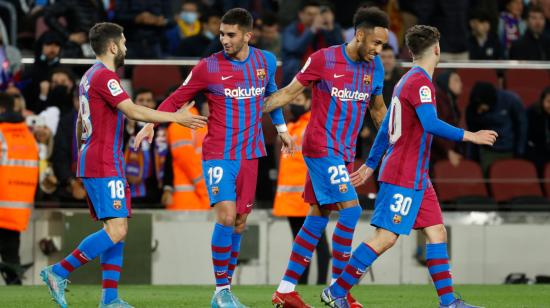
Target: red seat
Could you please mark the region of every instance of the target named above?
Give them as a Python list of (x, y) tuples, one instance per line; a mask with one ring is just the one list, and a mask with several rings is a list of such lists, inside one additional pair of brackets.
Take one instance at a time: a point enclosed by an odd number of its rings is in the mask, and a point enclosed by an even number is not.
[[(374, 199), (372, 198), (377, 192), (377, 188), (376, 179), (375, 175), (372, 175), (364, 184), (360, 186), (355, 188), (358, 195), (363, 195), (369, 197), (370, 199)], [(356, 159), (354, 163), (354, 170), (356, 170), (360, 168), (365, 162), (364, 160), (360, 159)]]
[(506, 85), (507, 89), (518, 94), (526, 107), (539, 100), (542, 90), (550, 84), (550, 72), (546, 70), (511, 69), (506, 71)]
[(545, 180), (544, 185), (546, 193), (546, 197), (550, 198), (550, 162), (548, 163), (547, 163), (545, 167), (544, 180)]
[(506, 159), (496, 161), (491, 165), (489, 179), (490, 177), (491, 188), (494, 198), (498, 202), (503, 202), (512, 201), (516, 198), (527, 197), (541, 197), (543, 196), (540, 184), (534, 164), (526, 160), (518, 159)]
[(482, 173), (482, 171), (478, 163), (470, 160), (462, 160), (459, 166), (455, 167), (447, 160), (441, 160), (435, 163), (433, 173), (434, 174), (433, 181), (438, 194), (438, 198), (443, 202), (452, 202), (464, 197), (489, 197)]
[(182, 80), (179, 67), (175, 66), (157, 65), (138, 65), (134, 67), (132, 78), (132, 85), (134, 89), (147, 88), (153, 91), (156, 99), (162, 98), (167, 90), (172, 86), (181, 84)]

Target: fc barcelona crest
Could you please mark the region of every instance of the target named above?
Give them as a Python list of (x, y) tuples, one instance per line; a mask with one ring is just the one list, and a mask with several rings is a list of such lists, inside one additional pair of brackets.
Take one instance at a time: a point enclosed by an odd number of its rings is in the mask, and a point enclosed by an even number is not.
[(122, 205), (122, 204), (121, 200), (114, 200), (113, 205), (113, 207), (117, 210), (121, 209)]
[(264, 80), (266, 75), (265, 69), (257, 69), (256, 72), (257, 72), (257, 76), (260, 80)]
[(363, 82), (366, 83), (364, 84), (368, 86), (371, 82), (371, 75), (366, 75), (368, 74), (364, 75), (363, 80)]
[(346, 193), (348, 190), (347, 184), (340, 184), (339, 187), (339, 191), (342, 193)]
[(393, 223), (396, 224), (400, 224), (402, 219), (403, 218), (399, 215), (395, 214), (393, 218)]
[(217, 186), (213, 186), (211, 190), (213, 195), (217, 195), (219, 192), (219, 187)]

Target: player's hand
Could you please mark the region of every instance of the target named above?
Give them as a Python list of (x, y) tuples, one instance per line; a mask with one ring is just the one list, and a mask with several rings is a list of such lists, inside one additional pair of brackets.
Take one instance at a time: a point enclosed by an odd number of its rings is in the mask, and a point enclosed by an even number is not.
[(474, 133), (468, 132), (468, 135), (465, 131), (465, 135), (464, 137), (465, 141), (469, 141), (475, 144), (482, 145), (487, 145), (491, 146), (495, 143), (496, 139), (498, 136), (497, 132), (496, 132), (492, 130), (481, 130)]
[(152, 143), (154, 135), (154, 124), (150, 123), (148, 123), (140, 130), (134, 139), (133, 148), (136, 151), (140, 146), (141, 142), (145, 139), (150, 143)]
[(175, 113), (176, 118), (175, 122), (185, 127), (193, 129), (204, 127), (207, 123), (207, 117), (199, 115), (195, 115), (191, 113), (189, 109), (194, 106), (195, 102), (190, 102), (183, 106), (179, 111)]
[(359, 186), (365, 183), (367, 179), (371, 177), (373, 175), (374, 171), (372, 168), (368, 167), (364, 164), (361, 167), (350, 175), (350, 183), (355, 187)]
[(295, 152), (296, 148), (295, 142), (288, 132), (279, 133), (279, 136), (282, 142), (282, 146), (281, 151), (284, 154), (292, 154)]

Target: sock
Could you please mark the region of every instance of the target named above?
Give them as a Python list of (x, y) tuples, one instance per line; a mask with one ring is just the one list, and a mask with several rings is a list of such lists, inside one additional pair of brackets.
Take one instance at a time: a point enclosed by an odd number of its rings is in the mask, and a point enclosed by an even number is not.
[(102, 304), (108, 304), (115, 299), (118, 298), (118, 282), (120, 278), (120, 274), (123, 261), (124, 242), (119, 242), (104, 252), (100, 256), (100, 260), (102, 271)]
[(224, 289), (229, 288), (230, 284), (228, 278), (228, 266), (231, 253), (233, 226), (225, 226), (216, 222), (213, 233), (211, 243), (213, 266), (216, 284), (216, 293)]
[(277, 291), (281, 293), (289, 293), (295, 290), (294, 288), (305, 269), (309, 264), (316, 246), (328, 222), (328, 217), (314, 216), (308, 216), (294, 241), (290, 258), (287, 269), (283, 277), (280, 285)]
[(361, 207), (358, 205), (353, 207), (340, 210), (339, 213), (339, 218), (333, 234), (332, 241), (332, 279), (337, 279), (341, 274), (343, 269), (348, 262), (351, 256), (351, 248), (354, 231), (362, 211)]
[(115, 245), (110, 238), (105, 230), (103, 229), (86, 237), (73, 252), (64, 259), (54, 265), (52, 271), (63, 278), (67, 278), (70, 273), (79, 267), (96, 258), (101, 253)]
[(367, 244), (362, 242), (354, 251), (351, 258), (345, 267), (340, 277), (338, 277), (334, 284), (330, 285), (330, 292), (335, 297), (342, 297), (346, 296), (350, 289), (356, 284), (367, 269), (378, 257), (378, 253)]
[(450, 267), (448, 262), (447, 245), (446, 243), (439, 243), (435, 244), (426, 244), (426, 257), (428, 268), (440, 301), (444, 305), (448, 305), (455, 300), (452, 279), (450, 271)]
[(228, 267), (228, 278), (230, 284), (232, 281), (233, 274), (237, 265), (242, 235), (239, 233), (233, 233), (231, 238), (232, 240), (231, 258)]

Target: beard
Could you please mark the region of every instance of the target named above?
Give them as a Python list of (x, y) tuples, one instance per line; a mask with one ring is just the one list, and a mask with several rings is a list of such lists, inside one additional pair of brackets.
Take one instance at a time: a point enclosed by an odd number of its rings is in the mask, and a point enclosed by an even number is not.
[(114, 60), (114, 64), (116, 69), (117, 69), (124, 65), (125, 55), (119, 49), (119, 51), (115, 57)]

